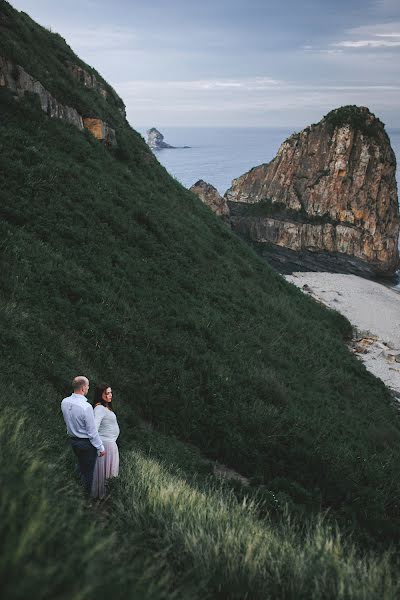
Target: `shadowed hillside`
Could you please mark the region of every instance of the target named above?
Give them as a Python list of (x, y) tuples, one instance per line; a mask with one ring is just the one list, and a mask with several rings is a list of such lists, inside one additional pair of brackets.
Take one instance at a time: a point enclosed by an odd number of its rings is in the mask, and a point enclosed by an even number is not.
[[(399, 536), (400, 422), (387, 390), (348, 351), (342, 339), (350, 334), (350, 325), (341, 316), (318, 305), (282, 279), (158, 164), (140, 136), (125, 121), (122, 102), (101, 77), (76, 57), (64, 41), (0, 1), (0, 55), (38, 81), (59, 103), (75, 108), (80, 116), (100, 119), (115, 131), (116, 147), (102, 143), (86, 130), (45, 113), (36, 93), (17, 93), (5, 85), (0, 90), (0, 269), (2, 405), (7, 408), (2, 437), (8, 462), (2, 466), (9, 494), (4, 496), (2, 522), (10, 554), (4, 574), (16, 597), (26, 597), (28, 586), (51, 580), (53, 588), (43, 587), (43, 597), (60, 597), (61, 587), (75, 594), (72, 559), (60, 574), (56, 564), (44, 567), (44, 560), (60, 545), (79, 554), (91, 550), (81, 598), (103, 593), (122, 597), (125, 587), (140, 598), (175, 597), (222, 597), (264, 597), (273, 584), (277, 597), (319, 597), (319, 577), (326, 567), (325, 597), (336, 598), (340, 577), (350, 577), (345, 597), (355, 597), (355, 582), (372, 597), (395, 597), (387, 563), (354, 562), (353, 549), (330, 550), (329, 529), (298, 531), (287, 526), (287, 511), (307, 523), (324, 510), (347, 532), (353, 530), (363, 548), (397, 542)], [(125, 471), (106, 510), (113, 518), (94, 519), (88, 531), (84, 502), (71, 478), (72, 466), (58, 405), (73, 375), (84, 373), (94, 382), (108, 380), (115, 390)], [(276, 540), (253, 573), (244, 568), (240, 586), (234, 577), (248, 541), (232, 550), (239, 563), (207, 579), (198, 566), (202, 562), (187, 540), (197, 538), (199, 548), (207, 536), (202, 524), (192, 535), (185, 526), (200, 514), (208, 493), (207, 507), (224, 503), (226, 519), (240, 523), (244, 496), (257, 501), (245, 518), (261, 541), (273, 535), (286, 539), (292, 553), (276, 559), (281, 570), (264, 567), (279, 545)], [(250, 479), (250, 488), (232, 493), (213, 482), (208, 459), (222, 461)], [(171, 489), (184, 490), (190, 485), (192, 513), (157, 504)], [(305, 563), (295, 571), (289, 568), (308, 534), (310, 563), (300, 596), (296, 586)], [(116, 569), (99, 579), (100, 592), (88, 584), (105, 551), (115, 553)], [(103, 87), (87, 87), (82, 79), (71, 75), (71, 64), (92, 75)], [(30, 565), (24, 584), (12, 587), (22, 563)], [(191, 589), (187, 580), (193, 568), (202, 579)], [(228, 539), (225, 528), (215, 536), (215, 545)], [(143, 432), (138, 419), (150, 422), (154, 430)], [(211, 569), (214, 559), (206, 548), (204, 564)], [(56, 525), (50, 518), (53, 501)], [(318, 556), (328, 560), (322, 568)]]

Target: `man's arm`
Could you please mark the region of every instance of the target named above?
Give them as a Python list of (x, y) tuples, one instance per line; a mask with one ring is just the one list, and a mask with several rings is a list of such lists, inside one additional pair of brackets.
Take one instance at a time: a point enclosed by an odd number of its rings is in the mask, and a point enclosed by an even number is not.
[(70, 434), (69, 430), (68, 415), (68, 406), (66, 402), (66, 399), (63, 399), (62, 403), (61, 401), (61, 410), (65, 424), (66, 428), (67, 434)]
[(94, 418), (93, 410), (89, 404), (85, 411), (85, 420), (87, 432), (88, 437), (93, 446), (97, 448), (97, 450), (101, 452), (105, 452), (104, 446), (97, 430)]

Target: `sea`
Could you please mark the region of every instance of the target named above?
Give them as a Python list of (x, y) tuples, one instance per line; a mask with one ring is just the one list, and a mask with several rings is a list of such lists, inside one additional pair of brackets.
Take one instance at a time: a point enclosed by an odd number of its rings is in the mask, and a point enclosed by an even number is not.
[[(292, 128), (274, 127), (267, 128), (259, 127), (246, 128), (236, 127), (161, 127), (157, 127), (164, 136), (164, 141), (177, 148), (157, 151), (156, 155), (160, 163), (184, 186), (189, 188), (197, 181), (201, 179), (211, 184), (223, 195), (230, 186), (233, 179), (243, 174), (253, 167), (268, 162), (274, 158), (282, 142), (297, 130)], [(388, 129), (387, 130), (397, 161), (397, 170), (396, 175), (399, 189), (400, 177), (400, 129)], [(137, 127), (136, 129), (147, 139), (146, 131), (151, 127)], [(394, 287), (400, 291), (400, 278)]]

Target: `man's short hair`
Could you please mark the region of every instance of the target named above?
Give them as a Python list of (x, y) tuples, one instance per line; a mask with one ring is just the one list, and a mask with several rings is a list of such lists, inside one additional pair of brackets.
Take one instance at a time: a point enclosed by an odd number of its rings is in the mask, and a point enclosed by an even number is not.
[(74, 391), (76, 391), (82, 389), (85, 385), (89, 385), (89, 380), (84, 376), (76, 376), (72, 381), (72, 387)]

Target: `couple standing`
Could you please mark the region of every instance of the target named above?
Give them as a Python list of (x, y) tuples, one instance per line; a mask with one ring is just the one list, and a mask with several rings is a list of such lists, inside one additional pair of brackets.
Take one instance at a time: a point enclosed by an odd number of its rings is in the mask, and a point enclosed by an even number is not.
[(93, 407), (87, 400), (86, 396), (89, 389), (89, 380), (83, 376), (73, 378), (72, 385), (73, 391), (72, 395), (63, 399), (61, 407), (72, 449), (77, 458), (80, 473), (87, 492), (95, 498), (103, 498), (106, 494), (106, 480), (119, 474), (119, 454), (116, 442), (119, 434), (119, 427), (112, 405), (112, 388), (107, 384), (101, 384), (96, 387)]

